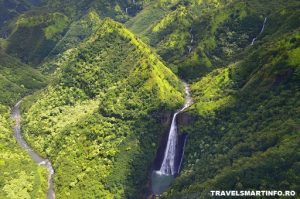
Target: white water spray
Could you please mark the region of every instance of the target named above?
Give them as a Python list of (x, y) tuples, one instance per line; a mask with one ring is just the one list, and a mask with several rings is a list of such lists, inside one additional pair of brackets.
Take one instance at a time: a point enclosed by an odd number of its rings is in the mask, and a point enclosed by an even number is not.
[(162, 175), (175, 175), (178, 171), (175, 167), (175, 159), (177, 143), (178, 139), (177, 128), (177, 122), (176, 124), (177, 115), (183, 111), (187, 108), (193, 103), (192, 100), (189, 87), (188, 84), (184, 83), (186, 96), (186, 100), (183, 108), (176, 112), (173, 116), (171, 127), (169, 133), (167, 145), (165, 150), (164, 157), (160, 170), (156, 172), (157, 174)]

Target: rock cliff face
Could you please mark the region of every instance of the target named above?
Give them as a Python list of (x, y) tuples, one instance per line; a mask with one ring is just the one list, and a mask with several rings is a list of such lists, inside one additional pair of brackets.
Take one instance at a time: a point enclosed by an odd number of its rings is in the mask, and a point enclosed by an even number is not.
[(166, 127), (170, 126), (172, 118), (172, 113), (170, 112), (164, 112), (162, 115), (161, 120), (161, 124), (165, 127)]
[[(180, 134), (180, 127), (184, 126), (191, 125), (193, 118), (190, 113), (186, 112), (182, 112), (177, 115), (176, 120), (178, 136), (177, 145), (177, 149), (175, 157), (175, 163), (176, 171), (180, 170), (184, 151), (184, 147), (188, 136), (188, 133)], [(170, 131), (171, 122), (173, 117), (173, 114), (169, 113), (165, 112), (167, 113), (161, 114), (163, 115), (161, 119), (162, 125), (162, 127), (163, 125), (165, 130), (163, 130), (164, 132), (162, 135), (158, 150), (157, 149), (156, 157), (153, 163), (152, 169), (158, 171), (156, 170), (160, 170), (164, 157)], [(174, 174), (178, 176), (178, 173)]]
[(187, 126), (192, 124), (195, 119), (190, 112), (183, 112), (179, 114), (177, 119), (178, 127), (179, 125), (179, 130), (180, 132), (180, 127), (182, 127)]
[(172, 121), (172, 115), (174, 115), (170, 112), (165, 112), (161, 118), (161, 123), (163, 127), (161, 134), (160, 142), (157, 151), (155, 160), (153, 162), (152, 169), (155, 170), (159, 170), (163, 160), (166, 147), (168, 139), (169, 131), (170, 126)]

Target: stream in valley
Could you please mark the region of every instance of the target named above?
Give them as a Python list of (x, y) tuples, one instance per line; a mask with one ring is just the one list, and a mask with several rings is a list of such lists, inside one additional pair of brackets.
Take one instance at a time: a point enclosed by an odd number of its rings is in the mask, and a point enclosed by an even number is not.
[(47, 159), (42, 158), (42, 157), (29, 146), (25, 140), (22, 135), (21, 126), (21, 118), (20, 107), (21, 101), (20, 101), (13, 107), (12, 114), (12, 118), (15, 122), (15, 125), (13, 131), (14, 131), (14, 135), (18, 143), (30, 156), (38, 165), (45, 167), (48, 171), (48, 187), (47, 198), (50, 199), (55, 199), (55, 194), (54, 190), (53, 181), (54, 170), (50, 161)]

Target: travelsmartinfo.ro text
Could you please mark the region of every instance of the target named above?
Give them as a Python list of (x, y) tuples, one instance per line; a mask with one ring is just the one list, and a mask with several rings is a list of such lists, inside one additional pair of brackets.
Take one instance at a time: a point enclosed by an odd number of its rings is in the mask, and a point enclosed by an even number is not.
[(258, 190), (260, 191), (254, 190), (238, 190), (240, 191), (234, 190), (226, 190), (228, 191), (222, 190), (213, 190), (215, 191), (210, 191), (211, 195), (211, 196), (216, 197), (220, 196), (221, 197), (228, 196), (233, 197), (231, 196), (241, 197), (245, 197), (250, 196), (257, 197), (264, 196), (269, 197), (280, 196), (287, 197), (292, 196), (296, 196), (296, 192), (294, 191), (287, 191), (269, 190)]

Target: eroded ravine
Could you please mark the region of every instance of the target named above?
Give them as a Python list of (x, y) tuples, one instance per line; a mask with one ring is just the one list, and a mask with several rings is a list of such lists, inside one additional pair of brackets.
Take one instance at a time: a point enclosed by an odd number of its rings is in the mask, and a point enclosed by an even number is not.
[(21, 101), (20, 101), (13, 107), (12, 114), (12, 119), (15, 120), (14, 133), (14, 135), (18, 143), (30, 156), (37, 164), (42, 166), (46, 168), (47, 169), (49, 173), (48, 178), (48, 185), (47, 198), (50, 199), (55, 199), (55, 194), (54, 190), (53, 181), (54, 170), (50, 161), (47, 159), (42, 158), (42, 157), (29, 146), (25, 140), (22, 135), (21, 128), (21, 118), (20, 107)]

